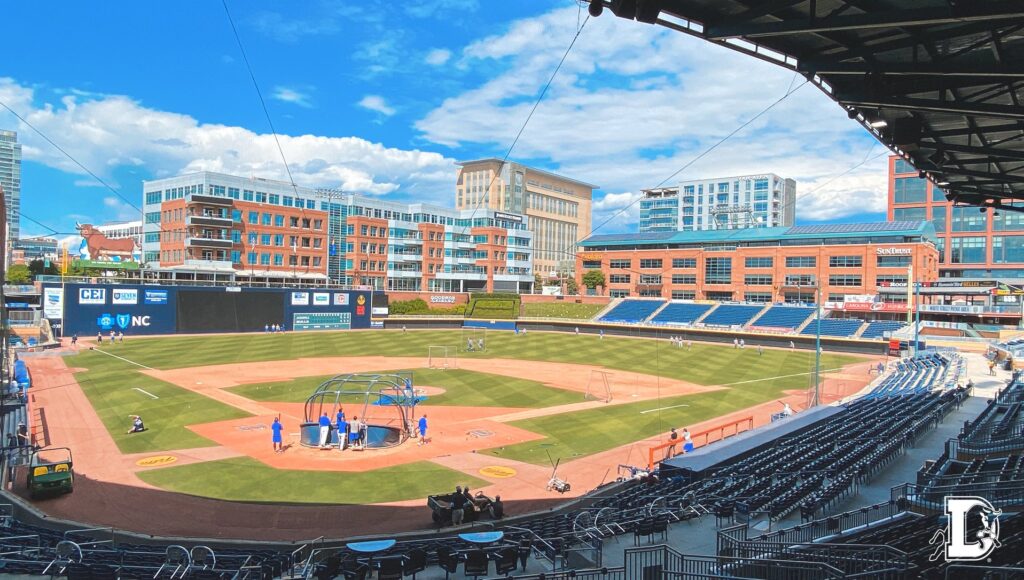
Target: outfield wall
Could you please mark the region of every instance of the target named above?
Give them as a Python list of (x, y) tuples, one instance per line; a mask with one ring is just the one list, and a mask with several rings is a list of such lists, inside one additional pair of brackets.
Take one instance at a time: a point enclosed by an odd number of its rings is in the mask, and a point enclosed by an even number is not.
[(263, 332), (266, 325), (280, 324), (285, 330), (338, 330), (371, 328), (372, 295), (371, 291), (337, 291), (320, 288), (261, 288), (241, 287), (75, 284), (43, 284), (44, 316), (61, 327), (63, 337), (77, 334), (83, 337), (114, 331), (129, 335), (147, 335), (185, 333)]

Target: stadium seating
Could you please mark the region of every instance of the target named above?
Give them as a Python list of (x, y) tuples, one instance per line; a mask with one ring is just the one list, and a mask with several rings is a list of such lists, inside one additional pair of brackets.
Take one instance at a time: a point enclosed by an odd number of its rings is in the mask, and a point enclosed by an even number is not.
[(809, 307), (789, 306), (777, 305), (770, 308), (756, 320), (753, 326), (760, 327), (795, 329), (815, 313), (815, 309)]
[(621, 302), (599, 319), (600, 322), (626, 323), (639, 323), (643, 321), (666, 303), (660, 300), (642, 300), (626, 299)]
[(703, 324), (710, 326), (721, 326), (725, 327), (742, 326), (746, 324), (759, 312), (764, 308), (759, 305), (754, 306), (750, 305), (722, 304), (704, 318)]
[[(854, 335), (862, 325), (863, 321), (856, 319), (831, 319), (823, 318), (820, 322), (820, 331), (822, 336), (843, 337), (849, 337)], [(799, 334), (815, 336), (818, 330), (818, 321), (813, 320)]]
[(897, 321), (875, 321), (870, 323), (861, 335), (860, 338), (865, 339), (880, 339), (884, 338), (884, 333), (889, 332), (894, 332), (904, 327), (904, 323)]
[(906, 359), (896, 363), (894, 371), (885, 377), (865, 398), (911, 395), (930, 392), (934, 390), (948, 390), (956, 386), (963, 371), (963, 360), (959, 355), (951, 354), (929, 353)]
[(709, 304), (685, 303), (670, 303), (649, 321), (652, 324), (675, 325), (687, 325), (692, 324), (711, 309), (714, 306)]

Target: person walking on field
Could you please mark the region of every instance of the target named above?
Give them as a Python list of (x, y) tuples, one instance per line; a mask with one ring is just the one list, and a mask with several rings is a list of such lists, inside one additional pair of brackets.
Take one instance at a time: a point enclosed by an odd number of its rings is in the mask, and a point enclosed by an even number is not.
[(418, 421), (419, 441), (419, 445), (425, 445), (428, 441), (426, 435), (428, 425), (427, 422), (427, 417), (425, 413)]
[(279, 417), (275, 417), (271, 427), (272, 431), (272, 441), (275, 454), (283, 452), (283, 437), (282, 435), (283, 427), (280, 421)]

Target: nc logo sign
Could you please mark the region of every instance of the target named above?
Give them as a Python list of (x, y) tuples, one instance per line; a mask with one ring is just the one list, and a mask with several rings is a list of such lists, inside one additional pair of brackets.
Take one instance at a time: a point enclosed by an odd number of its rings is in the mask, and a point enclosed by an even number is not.
[[(936, 531), (929, 543), (938, 544), (929, 561), (936, 561), (940, 556), (944, 556), (946, 561), (975, 561), (987, 558), (996, 548), (1001, 546), (999, 539), (999, 516), (1003, 513), (984, 498), (973, 496), (946, 496), (945, 501), (945, 509), (948, 519), (946, 528)], [(980, 519), (980, 528), (968, 537), (968, 520), (971, 515)]]
[(150, 316), (146, 315), (142, 316), (135, 316), (127, 314), (118, 314), (113, 316), (109, 314), (103, 313), (97, 320), (97, 325), (103, 330), (111, 330), (116, 326), (124, 331), (130, 327), (146, 327), (150, 326)]

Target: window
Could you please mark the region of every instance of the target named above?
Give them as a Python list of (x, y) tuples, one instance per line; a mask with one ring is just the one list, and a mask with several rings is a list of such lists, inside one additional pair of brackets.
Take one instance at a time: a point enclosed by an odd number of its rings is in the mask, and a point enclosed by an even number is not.
[(259, 203), (267, 203), (267, 194), (264, 192), (260, 192), (256, 191), (255, 201)]
[(1024, 236), (995, 236), (992, 238), (993, 248), (993, 255), (992, 259), (993, 263), (1003, 264), (1020, 263), (1024, 262)]
[(773, 257), (749, 257), (745, 259), (745, 268), (773, 268)]
[(631, 269), (631, 260), (620, 260), (612, 259), (609, 265), (610, 269)]
[(271, 262), (271, 255), (268, 253), (261, 253), (260, 256), (260, 265), (269, 266)]
[(261, 245), (263, 245), (267, 246), (271, 245), (271, 234), (267, 233), (263, 233), (262, 235), (261, 233), (260, 239)]
[(831, 256), (829, 259), (829, 268), (859, 268), (863, 266), (863, 260), (861, 256)]
[(761, 303), (767, 303), (772, 302), (772, 293), (750, 292), (744, 293), (744, 301), (748, 302)]
[(786, 268), (812, 268), (816, 267), (816, 256), (790, 256), (786, 258)]
[(911, 164), (904, 160), (897, 158), (895, 162), (894, 172), (898, 174), (905, 173), (917, 173), (917, 171)]
[(621, 289), (613, 289), (609, 291), (610, 298), (624, 298), (629, 296), (629, 290)]
[(829, 275), (829, 286), (838, 286), (857, 287), (862, 286), (862, 277), (858, 275), (839, 274), (841, 275)]
[(253, 225), (258, 225), (259, 221), (259, 212), (254, 211), (250, 211), (248, 214), (248, 218), (247, 223)]
[(1002, 211), (998, 216), (993, 217), (993, 230), (999, 231), (1016, 230), (1024, 230), (1024, 213), (1009, 211)]
[(947, 209), (944, 205), (943, 207), (932, 207), (932, 222), (937, 232), (940, 233), (946, 232), (947, 224)]
[(693, 291), (671, 291), (671, 299), (676, 300), (694, 300), (696, 297), (696, 293)]
[[(299, 222), (297, 217), (290, 217), (289, 222), (289, 227), (298, 227)], [(352, 231), (347, 232), (350, 234), (355, 233)], [(349, 226), (350, 229), (354, 227), (355, 226)], [(363, 232), (365, 235), (365, 231)], [(365, 225), (364, 228), (365, 229)]]
[(314, 257), (313, 260), (313, 266), (316, 267), (320, 267), (322, 262), (322, 258), (320, 257)]
[(275, 253), (273, 257), (273, 265), (276, 266), (282, 266), (283, 264), (283, 255), (279, 253)]
[[(368, 233), (368, 226), (366, 225), (362, 225), (360, 229), (360, 231), (361, 235), (366, 236)], [(293, 218), (293, 221), (294, 219), (296, 224), (298, 219), (294, 218)]]
[(986, 255), (986, 237), (959, 237), (957, 238), (951, 238), (950, 243), (951, 250), (950, 263), (984, 263)]
[(159, 224), (161, 216), (159, 211), (155, 212), (147, 212), (145, 215), (145, 223), (150, 224)]
[(785, 286), (815, 286), (815, 279), (813, 275), (787, 275), (785, 278)]
[(162, 191), (155, 191), (153, 192), (147, 192), (145, 195), (145, 204), (157, 204), (161, 203), (162, 199)]
[(323, 220), (321, 219), (315, 219), (313, 222), (313, 228), (317, 230), (321, 230), (323, 226)]
[(227, 187), (228, 197), (235, 200), (239, 199), (239, 189), (237, 188)]
[(904, 177), (895, 179), (894, 190), (894, 203), (922, 203), (926, 201), (926, 194), (927, 180), (915, 177)]
[(696, 284), (696, 275), (692, 274), (674, 274), (671, 276), (672, 284), (680, 284), (691, 285)]
[(815, 293), (811, 291), (798, 291), (794, 292), (786, 292), (784, 295), (784, 302), (790, 304), (795, 303), (806, 304), (815, 302)]
[(705, 284), (712, 285), (731, 284), (731, 258), (723, 257), (715, 257), (713, 258), (705, 258)]
[(987, 213), (980, 213), (977, 207), (952, 207), (952, 232), (980, 232), (986, 230), (986, 225)]
[(253, 191), (249, 190), (244, 190), (243, 193), (243, 200), (246, 201), (254, 201), (254, 195)]
[(256, 264), (257, 260), (257, 253), (255, 252), (248, 252), (247, 259), (247, 263), (251, 265), (252, 265)]
[(746, 275), (744, 278), (744, 284), (750, 286), (770, 286), (773, 282), (773, 277), (770, 275)]
[(886, 286), (894, 286), (899, 285), (906, 286), (908, 279), (906, 275), (894, 275), (886, 274), (884, 275), (878, 275), (875, 282), (877, 286), (885, 287)]
[(280, 205), (280, 196), (277, 194), (270, 194), (269, 197), (269, 203), (275, 205)]
[(644, 285), (661, 285), (661, 275), (644, 274), (640, 274), (639, 279), (639, 284)]
[(234, 264), (240, 264), (241, 262), (241, 252), (237, 251), (232, 251), (231, 254), (231, 262)]
[(263, 213), (261, 217), (261, 224), (265, 226), (270, 226), (272, 222), (272, 215), (268, 213)]
[(279, 214), (275, 214), (274, 217), (274, 225), (277, 227), (283, 227), (284, 225), (284, 217), (286, 216)]
[(709, 300), (724, 301), (733, 301), (733, 292), (729, 291), (706, 291), (705, 294), (705, 298)]
[[(308, 218), (302, 218), (302, 227), (307, 229), (310, 228), (311, 224), (311, 220)], [(376, 228), (371, 228), (371, 235), (376, 235)]]
[(584, 260), (582, 264), (584, 269), (601, 269), (601, 260)]
[(640, 259), (640, 269), (658, 269), (662, 268), (662, 259)]
[(894, 220), (899, 221), (923, 221), (927, 219), (926, 211), (926, 207), (909, 207), (905, 208), (894, 208)]
[(274, 237), (274, 246), (276, 246), (280, 247), (284, 245), (284, 235), (282, 234), (275, 234)]
[(932, 197), (933, 202), (946, 202), (946, 192), (942, 188), (932, 185), (931, 187), (932, 193), (931, 197)]
[(232, 221), (236, 223), (241, 223), (242, 219), (242, 214), (241, 210), (233, 209), (231, 212)]
[(877, 256), (876, 263), (878, 267), (900, 267), (905, 268), (911, 264), (911, 256)]
[(672, 268), (681, 269), (696, 269), (697, 265), (696, 258), (674, 258), (672, 261)]
[(258, 233), (254, 232), (250, 232), (248, 235), (248, 242), (250, 246), (253, 246), (257, 244), (258, 237)]
[(612, 284), (629, 284), (631, 280), (631, 276), (628, 274), (611, 274), (609, 277), (609, 282)]

